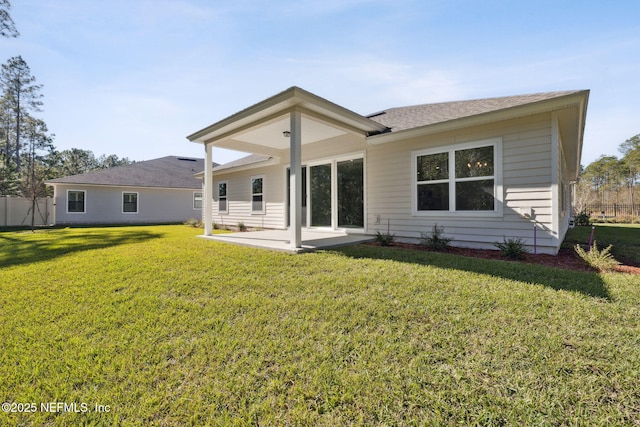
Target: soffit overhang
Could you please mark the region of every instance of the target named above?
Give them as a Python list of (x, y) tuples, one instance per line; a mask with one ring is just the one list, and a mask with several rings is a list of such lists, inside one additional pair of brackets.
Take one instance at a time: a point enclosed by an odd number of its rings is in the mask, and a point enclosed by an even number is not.
[(301, 112), (301, 140), (303, 145), (336, 138), (349, 134), (365, 136), (386, 131), (386, 127), (372, 120), (297, 87), (292, 87), (276, 95), (198, 131), (186, 137), (192, 142), (253, 153), (279, 157), (290, 146), (289, 138), (284, 137), (283, 132), (290, 131), (290, 113), (296, 111)]

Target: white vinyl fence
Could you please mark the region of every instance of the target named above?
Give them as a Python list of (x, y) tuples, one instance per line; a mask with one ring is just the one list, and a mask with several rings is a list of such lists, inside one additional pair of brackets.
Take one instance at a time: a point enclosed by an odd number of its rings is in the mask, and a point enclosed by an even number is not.
[[(14, 196), (0, 196), (0, 227), (9, 226), (31, 226), (32, 204), (30, 200), (25, 198)], [(52, 225), (53, 215), (53, 205), (52, 198), (41, 198), (37, 200), (35, 211), (35, 226)]]

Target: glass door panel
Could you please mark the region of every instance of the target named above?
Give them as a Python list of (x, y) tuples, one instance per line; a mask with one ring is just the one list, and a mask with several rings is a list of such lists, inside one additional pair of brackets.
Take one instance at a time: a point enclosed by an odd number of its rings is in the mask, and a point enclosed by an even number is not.
[(311, 207), (311, 226), (324, 227), (331, 227), (332, 206), (331, 203), (331, 164), (327, 164), (310, 167), (310, 185)]
[(338, 227), (343, 228), (364, 228), (364, 194), (363, 159), (354, 159), (352, 160), (337, 162), (337, 181), (338, 219)]

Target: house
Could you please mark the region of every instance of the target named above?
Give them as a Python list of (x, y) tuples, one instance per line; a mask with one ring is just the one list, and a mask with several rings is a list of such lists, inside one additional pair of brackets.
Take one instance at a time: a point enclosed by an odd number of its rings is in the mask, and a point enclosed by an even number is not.
[(190, 218), (200, 218), (202, 209), (202, 181), (193, 175), (204, 168), (204, 159), (171, 156), (129, 164), (51, 180), (45, 183), (54, 188), (54, 224), (95, 224), (160, 223), (182, 222)]
[[(211, 235), (213, 222), (234, 224), (288, 230), (291, 249), (300, 248), (302, 228), (370, 234), (391, 232), (399, 239), (416, 242), (437, 223), (456, 246), (495, 249), (494, 242), (505, 239), (522, 239), (529, 248), (541, 253), (556, 254), (568, 229), (571, 212), (571, 184), (578, 178), (589, 90), (579, 90), (420, 105), (394, 108), (363, 116), (297, 87), (293, 87), (187, 136), (190, 141), (205, 145), (207, 156), (204, 173), (204, 204), (205, 236)], [(211, 167), (213, 146), (253, 153), (247, 157), (215, 168)]]

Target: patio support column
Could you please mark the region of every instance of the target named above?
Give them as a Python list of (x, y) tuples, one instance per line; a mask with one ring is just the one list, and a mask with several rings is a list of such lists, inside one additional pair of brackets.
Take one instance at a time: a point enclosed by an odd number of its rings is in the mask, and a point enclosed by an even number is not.
[(301, 115), (299, 111), (293, 111), (290, 115), (290, 216), (290, 245), (293, 250), (301, 247), (302, 192), (301, 147)]
[(212, 178), (212, 145), (205, 144), (205, 149), (206, 153), (205, 160), (204, 181), (203, 198), (203, 205), (204, 213), (203, 217), (204, 225), (204, 236), (212, 236), (212, 189), (213, 185)]

